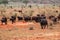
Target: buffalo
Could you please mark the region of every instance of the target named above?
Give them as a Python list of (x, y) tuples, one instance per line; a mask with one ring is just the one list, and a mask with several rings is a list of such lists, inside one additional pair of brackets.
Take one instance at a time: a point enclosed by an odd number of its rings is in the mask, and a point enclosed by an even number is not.
[(3, 25), (3, 23), (7, 24), (7, 18), (6, 17), (2, 17), (1, 21), (2, 23)]
[(39, 23), (41, 19), (40, 15), (38, 14), (36, 18), (36, 22), (38, 22)]
[(23, 17), (19, 16), (17, 17), (18, 19), (18, 21), (23, 20)]
[(46, 29), (44, 28), (48, 27), (48, 23), (46, 19), (42, 19), (40, 20), (41, 28), (42, 29)]
[(10, 21), (12, 21), (12, 25), (16, 20), (16, 17), (15, 16), (11, 16)]
[(32, 18), (32, 22), (33, 21), (37, 22), (37, 16), (33, 16)]
[(25, 16), (24, 19), (26, 22), (31, 21), (31, 17), (29, 16)]
[(39, 23), (41, 24), (41, 29), (46, 29), (44, 28), (48, 27), (48, 22), (45, 15), (42, 14), (38, 19), (39, 19)]
[(41, 18), (40, 15), (36, 15), (38, 16), (33, 16), (32, 19), (33, 20), (38, 23), (38, 21), (39, 23)]
[(46, 17), (43, 13), (40, 17), (42, 18), (40, 19), (46, 19)]

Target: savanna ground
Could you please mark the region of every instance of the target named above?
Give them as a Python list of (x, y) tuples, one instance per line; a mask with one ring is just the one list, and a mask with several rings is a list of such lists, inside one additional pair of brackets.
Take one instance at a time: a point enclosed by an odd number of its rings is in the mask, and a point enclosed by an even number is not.
[[(49, 25), (48, 28), (44, 29), (41, 29), (40, 24), (33, 21), (34, 22), (29, 22), (19, 21), (21, 22), (17, 21), (15, 22), (17, 23), (11, 24), (11, 22), (9, 20), (7, 25), (1, 25), (1, 22), (0, 25), (0, 40), (60, 40), (60, 23), (56, 24), (52, 26)], [(35, 6), (33, 7), (32, 8), (33, 12), (34, 11), (32, 16), (36, 16), (37, 13), (45, 13), (47, 17), (51, 14), (52, 15), (53, 15), (58, 16), (56, 15), (60, 13), (60, 7), (55, 7), (57, 6), (51, 7), (39, 7), (39, 8)], [(9, 17), (9, 16), (15, 13), (15, 11), (12, 10), (14, 9), (21, 10), (19, 8), (15, 8), (11, 9), (12, 8), (6, 8), (8, 9), (4, 9), (7, 11), (0, 15), (4, 15), (3, 14)], [(29, 13), (30, 10), (31, 9), (27, 7), (25, 8), (24, 9), (23, 13), (27, 13), (25, 12)], [(33, 27), (33, 30), (29, 30), (30, 27)], [(54, 12), (57, 10), (58, 10), (58, 13)], [(17, 13), (16, 11), (17, 15), (19, 15), (18, 11)], [(26, 14), (24, 15), (28, 15), (30, 14)], [(0, 10), (2, 9), (3, 10), (1, 7)], [(48, 22), (50, 22), (49, 19)], [(5, 13), (7, 14), (4, 14)], [(54, 14), (52, 14), (52, 13), (53, 13)], [(14, 13), (13, 13), (13, 12), (14, 12)]]

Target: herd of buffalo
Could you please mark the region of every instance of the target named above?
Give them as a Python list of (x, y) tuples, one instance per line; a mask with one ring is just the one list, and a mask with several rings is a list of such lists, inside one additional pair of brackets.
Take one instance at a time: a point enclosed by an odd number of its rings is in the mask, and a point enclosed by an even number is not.
[[(17, 18), (19, 20), (17, 21), (25, 20), (23, 21), (27, 22), (31, 21), (29, 22), (35, 21), (36, 23), (40, 23), (41, 27), (41, 29), (45, 29), (47, 27), (48, 29), (48, 22), (50, 22), (46, 19), (48, 19), (53, 22), (53, 25), (54, 24), (60, 21), (60, 15), (59, 13), (57, 17), (53, 15), (48, 16), (48, 18), (47, 18), (45, 14), (43, 14), (39, 15), (41, 14), (37, 14), (37, 16), (31, 16), (33, 17), (29, 16), (23, 16), (25, 17), (17, 16), (17, 17), (13, 15), (14, 16), (10, 16), (9, 20), (13, 23), (12, 24), (16, 22)], [(8, 20), (7, 22), (8, 19), (8, 17), (7, 19), (4, 15), (1, 20), (2, 25), (4, 23), (7, 25)], [(23, 12), (21, 11), (23, 10), (19, 11), (19, 12)], [(30, 8), (32, 7), (30, 6), (29, 6)], [(56, 12), (58, 12), (57, 10)], [(52, 25), (52, 24), (51, 24), (51, 25)]]
[[(37, 16), (29, 17), (31, 16), (20, 17), (22, 16), (15, 17), (17, 16), (11, 16), (9, 19), (12, 23), (12, 24), (15, 23), (17, 17), (18, 21), (25, 20), (23, 21), (28, 22), (31, 21), (29, 22), (35, 21), (36, 23), (40, 23), (42, 29), (46, 29), (44, 28), (48, 27), (48, 23), (47, 18), (44, 14), (39, 15), (41, 14), (37, 14)], [(60, 14), (56, 17), (52, 15), (49, 16), (48, 19), (52, 21), (54, 24), (58, 22), (59, 20), (60, 22)], [(1, 21), (2, 25), (3, 23), (7, 24), (8, 21), (6, 20), (9, 20), (5, 17), (2, 17)]]

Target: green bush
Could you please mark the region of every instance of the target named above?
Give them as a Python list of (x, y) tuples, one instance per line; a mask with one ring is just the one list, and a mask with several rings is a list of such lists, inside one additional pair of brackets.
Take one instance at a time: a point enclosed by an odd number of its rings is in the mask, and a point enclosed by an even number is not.
[(8, 0), (0, 0), (0, 4), (8, 4)]
[(29, 1), (27, 0), (23, 0), (23, 3), (27, 4)]

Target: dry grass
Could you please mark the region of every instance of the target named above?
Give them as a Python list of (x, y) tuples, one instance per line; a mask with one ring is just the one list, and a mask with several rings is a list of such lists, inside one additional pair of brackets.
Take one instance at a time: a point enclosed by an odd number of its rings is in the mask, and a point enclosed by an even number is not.
[[(41, 28), (39, 23), (31, 22), (23, 23), (25, 22), (17, 22), (13, 24), (10, 24), (12, 23), (8, 21), (8, 24), (6, 25), (1, 25), (1, 22), (0, 25), (0, 40), (60, 40), (60, 24), (52, 25), (54, 26), (49, 26), (47, 30), (47, 28), (45, 29), (41, 29)], [(56, 15), (57, 17), (57, 13), (58, 15), (60, 12), (60, 7), (56, 7), (58, 6), (54, 7), (54, 10), (53, 8), (53, 7), (48, 7), (50, 6), (43, 8), (45, 7), (39, 7), (39, 9), (35, 6), (34, 5), (31, 9), (27, 7), (23, 8), (23, 12), (25, 16), (26, 15), (30, 15), (30, 12), (32, 9), (34, 11), (32, 16), (36, 16), (36, 14), (40, 14), (45, 12), (45, 13), (47, 17), (51, 14), (52, 15)], [(10, 9), (12, 8), (6, 8), (4, 7), (6, 12), (2, 13), (7, 17), (9, 17), (13, 14), (14, 16), (15, 12), (14, 9), (20, 10), (22, 8), (16, 8)], [(29, 30), (30, 27), (33, 27), (35, 29), (33, 30)], [(23, 15), (18, 12), (16, 12), (18, 17), (19, 13), (21, 15)], [(55, 10), (58, 10), (58, 13), (57, 12), (56, 14)], [(0, 12), (2, 10), (3, 12), (2, 8), (0, 8)], [(2, 16), (1, 12), (0, 15)], [(26, 12), (27, 10), (27, 14)], [(49, 20), (48, 19), (48, 21), (49, 21)], [(29, 13), (29, 14), (28, 14), (28, 13)]]

